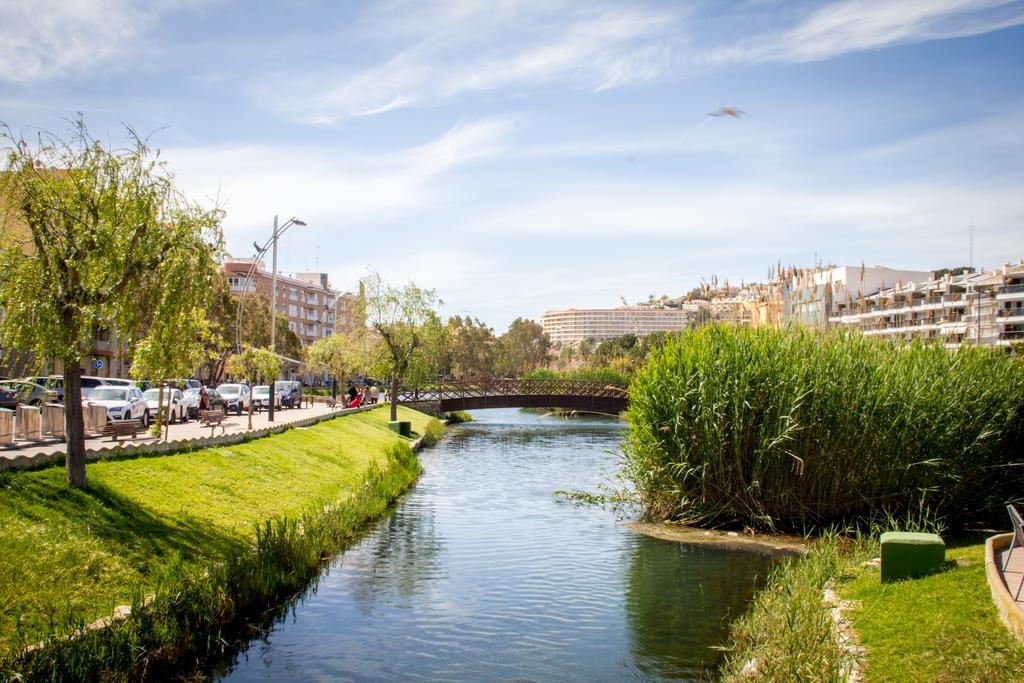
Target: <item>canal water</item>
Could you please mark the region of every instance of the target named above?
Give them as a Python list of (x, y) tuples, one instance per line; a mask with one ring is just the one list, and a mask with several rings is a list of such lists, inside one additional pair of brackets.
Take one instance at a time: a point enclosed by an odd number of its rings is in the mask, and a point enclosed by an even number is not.
[(624, 425), (614, 419), (561, 419), (513, 409), (474, 412), (474, 422), (451, 427), (447, 439), (420, 454), (425, 473), (392, 513), (349, 550), (333, 560), (315, 587), (293, 603), (260, 639), (254, 640), (219, 675), (230, 681), (364, 681), (383, 680), (510, 681), (713, 680), (729, 622), (742, 612), (770, 560), (761, 555), (674, 543), (638, 535), (622, 525), (623, 512), (573, 503), (553, 494), (557, 490), (595, 490), (614, 478)]

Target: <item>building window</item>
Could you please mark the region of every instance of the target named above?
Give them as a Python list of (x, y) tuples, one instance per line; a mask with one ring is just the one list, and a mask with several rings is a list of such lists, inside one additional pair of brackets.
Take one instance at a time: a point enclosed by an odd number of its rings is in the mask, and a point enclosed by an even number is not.
[(298, 310), (296, 304), (289, 304), (288, 309), (288, 313), (290, 317), (296, 317), (298, 314)]

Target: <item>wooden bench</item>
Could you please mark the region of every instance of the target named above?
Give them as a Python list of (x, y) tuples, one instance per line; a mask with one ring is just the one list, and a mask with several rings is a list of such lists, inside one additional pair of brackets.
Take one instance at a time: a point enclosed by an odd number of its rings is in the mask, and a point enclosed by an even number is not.
[(226, 417), (226, 413), (221, 410), (200, 410), (200, 423), (211, 428), (211, 437), (213, 436), (215, 428), (219, 426), (222, 430), (222, 434), (226, 433), (226, 428), (222, 423)]
[(339, 407), (342, 402), (328, 396), (316, 396), (310, 398), (311, 403), (323, 403), (333, 410)]
[(145, 431), (145, 427), (139, 419), (128, 419), (126, 420), (118, 420), (108, 422), (104, 429), (103, 434), (106, 436), (111, 436), (111, 441), (118, 442), (121, 437), (130, 435), (132, 439), (136, 438), (139, 432)]

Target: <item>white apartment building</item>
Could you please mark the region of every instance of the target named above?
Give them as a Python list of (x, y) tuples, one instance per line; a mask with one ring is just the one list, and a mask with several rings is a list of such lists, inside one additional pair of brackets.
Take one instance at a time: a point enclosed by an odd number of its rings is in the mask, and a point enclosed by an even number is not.
[(830, 323), (861, 330), (865, 335), (900, 340), (919, 338), (940, 341), (948, 347), (957, 349), (961, 344), (1007, 346), (1024, 340), (1024, 261), (1014, 265), (1008, 264), (997, 270), (906, 282), (899, 286), (880, 289), (870, 294), (837, 302)]
[(695, 322), (697, 306), (693, 304), (683, 304), (681, 308), (658, 308), (645, 306), (623, 307), (607, 309), (568, 309), (549, 311), (542, 316), (541, 324), (554, 346), (571, 346), (590, 338), (598, 342), (631, 334), (641, 336), (660, 331), (680, 331)]
[(885, 288), (897, 287), (911, 281), (922, 282), (933, 277), (930, 271), (899, 270), (880, 266), (871, 267), (857, 266), (840, 266), (794, 271), (780, 277), (784, 321), (818, 327), (826, 327), (833, 316), (836, 304), (851, 298), (856, 299)]

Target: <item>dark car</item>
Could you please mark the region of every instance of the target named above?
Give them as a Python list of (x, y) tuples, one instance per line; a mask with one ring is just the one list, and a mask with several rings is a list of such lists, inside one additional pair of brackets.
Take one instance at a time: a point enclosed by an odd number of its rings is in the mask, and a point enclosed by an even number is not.
[(46, 402), (55, 401), (57, 396), (55, 392), (37, 383), (20, 380), (14, 380), (0, 383), (0, 390), (4, 390), (4, 394), (0, 401), (0, 406), (13, 408), (20, 403), (35, 406), (39, 406)]
[(300, 382), (296, 381), (279, 380), (275, 382), (275, 398), (279, 397), (280, 404), (285, 407), (292, 408), (301, 407), (302, 399), (302, 386)]
[(223, 396), (216, 390), (208, 388), (206, 391), (208, 407), (207, 410), (215, 410), (219, 409), (223, 411), (226, 416), (227, 412), (227, 403)]

